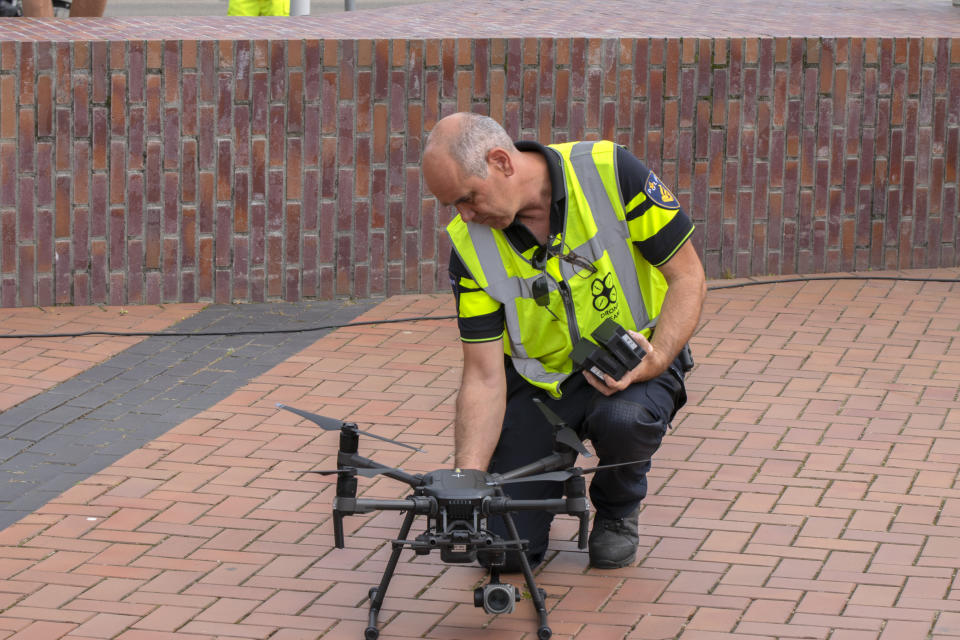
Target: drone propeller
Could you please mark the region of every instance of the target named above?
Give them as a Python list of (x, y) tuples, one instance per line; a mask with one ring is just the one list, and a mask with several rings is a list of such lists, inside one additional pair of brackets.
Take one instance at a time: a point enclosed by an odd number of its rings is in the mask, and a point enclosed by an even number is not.
[(295, 473), (307, 474), (330, 475), (338, 474), (341, 475), (358, 475), (366, 477), (371, 477), (388, 472), (397, 471), (396, 469), (388, 467), (377, 468), (351, 467), (352, 468), (320, 470), (303, 470), (295, 471)]
[(579, 475), (586, 475), (597, 471), (638, 464), (651, 461), (649, 458), (640, 460), (603, 465), (585, 469), (575, 468), (555, 471), (517, 478), (488, 482), (487, 485), (502, 485), (526, 482), (543, 481), (564, 481), (572, 477)]
[[(311, 421), (325, 430), (340, 430), (346, 423), (342, 421), (295, 408), (278, 402), (276, 406), (281, 409), (291, 412)], [(374, 438), (419, 452), (425, 451), (420, 448), (367, 431), (357, 429), (358, 432), (370, 437)]]
[(532, 399), (538, 406), (542, 414), (547, 418), (548, 422), (557, 429), (556, 440), (581, 454), (586, 457), (592, 457), (592, 454), (588, 451), (574, 431), (566, 425), (565, 421), (551, 409), (539, 398)]

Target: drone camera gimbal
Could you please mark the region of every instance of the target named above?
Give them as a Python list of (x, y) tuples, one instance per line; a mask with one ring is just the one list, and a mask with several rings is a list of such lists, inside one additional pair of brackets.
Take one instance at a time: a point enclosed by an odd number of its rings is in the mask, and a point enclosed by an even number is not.
[(516, 587), (507, 583), (496, 583), (492, 582), (484, 586), (476, 588), (474, 592), (474, 606), (483, 608), (486, 613), (499, 614), (512, 613), (515, 603), (520, 601), (520, 594)]

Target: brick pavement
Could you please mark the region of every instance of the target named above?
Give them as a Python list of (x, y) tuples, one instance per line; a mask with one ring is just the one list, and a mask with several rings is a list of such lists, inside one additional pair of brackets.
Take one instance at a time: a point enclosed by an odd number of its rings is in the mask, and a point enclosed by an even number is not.
[[(538, 582), (547, 592), (554, 638), (764, 638), (883, 639), (960, 637), (960, 611), (955, 548), (960, 512), (956, 483), (960, 464), (960, 341), (958, 284), (871, 280), (792, 283), (711, 291), (694, 346), (699, 365), (689, 378), (690, 401), (659, 452), (641, 520), (641, 551), (636, 566), (610, 572), (591, 571), (574, 541), (575, 523), (564, 516), (553, 529), (552, 555), (538, 572)], [(31, 638), (209, 639), (218, 638), (358, 638), (365, 623), (367, 589), (377, 580), (400, 519), (385, 513), (347, 519), (347, 549), (333, 550), (329, 512), (333, 484), (325, 477), (299, 477), (295, 470), (332, 464), (337, 438), (273, 406), (281, 402), (368, 424), (379, 433), (426, 447), (422, 455), (366, 439), (363, 451), (415, 473), (450, 463), (452, 404), (461, 362), (452, 321), (436, 321), (338, 329), (238, 388), (234, 393), (77, 485), (0, 534), (0, 640)], [(383, 638), (533, 638), (534, 616), (526, 601), (510, 616), (492, 617), (472, 607), (472, 590), (483, 572), (404, 552), (382, 614)], [(361, 316), (371, 320), (451, 312), (447, 295), (392, 297)], [(384, 478), (361, 481), (365, 496), (402, 497), (403, 486)], [(928, 275), (957, 279), (958, 270), (938, 270)]]

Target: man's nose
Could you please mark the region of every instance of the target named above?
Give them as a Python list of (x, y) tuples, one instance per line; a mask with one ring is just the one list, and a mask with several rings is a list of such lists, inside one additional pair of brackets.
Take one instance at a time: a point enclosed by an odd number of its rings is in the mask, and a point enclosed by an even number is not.
[(468, 222), (474, 217), (475, 213), (472, 208), (464, 203), (460, 203), (455, 206), (462, 219), (466, 222)]

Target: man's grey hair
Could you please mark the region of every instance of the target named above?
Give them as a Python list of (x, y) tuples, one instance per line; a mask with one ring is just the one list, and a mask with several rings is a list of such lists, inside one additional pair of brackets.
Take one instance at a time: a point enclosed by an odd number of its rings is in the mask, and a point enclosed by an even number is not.
[[(515, 147), (511, 138), (497, 121), (489, 117), (472, 113), (463, 113), (458, 131), (444, 138), (446, 150), (450, 156), (468, 176), (487, 178), (487, 154), (496, 146), (512, 151)], [(438, 142), (428, 138), (427, 145)]]

